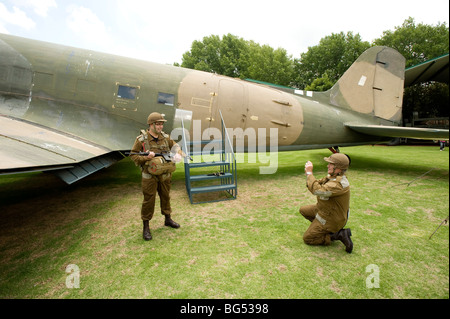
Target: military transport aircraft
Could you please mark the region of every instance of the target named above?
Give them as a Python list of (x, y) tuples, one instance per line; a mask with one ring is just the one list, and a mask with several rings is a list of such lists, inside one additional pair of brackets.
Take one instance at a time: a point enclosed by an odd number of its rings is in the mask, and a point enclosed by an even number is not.
[(123, 158), (124, 152), (130, 149), (140, 130), (147, 127), (146, 121), (149, 114), (156, 111), (165, 114), (167, 121), (164, 130), (169, 133), (182, 122), (192, 135), (193, 122), (200, 123), (202, 128), (220, 128), (220, 113), (227, 127), (244, 131), (254, 129), (257, 135), (263, 129), (277, 129), (278, 151), (299, 150), (380, 143), (399, 137), (427, 139), (449, 139), (449, 130), (411, 128), (401, 127), (402, 102), (405, 76), (405, 59), (396, 51), (387, 47), (373, 47), (364, 52), (329, 91), (321, 93), (279, 88), (204, 72), (123, 57), (7, 35), (0, 34), (0, 174), (37, 171), (53, 171), (64, 179), (64, 172), (76, 172), (85, 163), (91, 163), (97, 171)]

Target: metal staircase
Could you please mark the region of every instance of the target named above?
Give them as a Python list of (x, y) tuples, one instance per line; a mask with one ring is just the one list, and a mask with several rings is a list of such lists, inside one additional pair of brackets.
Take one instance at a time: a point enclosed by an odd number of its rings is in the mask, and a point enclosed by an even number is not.
[[(182, 120), (183, 149), (187, 156), (184, 158), (185, 180), (186, 188), (191, 204), (222, 201), (225, 200), (236, 199), (237, 195), (237, 182), (236, 159), (231, 142), (229, 138), (221, 112), (220, 113), (222, 130), (220, 139), (196, 141), (187, 141), (184, 127), (184, 123)], [(190, 156), (194, 159), (191, 163), (189, 160)], [(206, 157), (207, 161), (203, 161)]]

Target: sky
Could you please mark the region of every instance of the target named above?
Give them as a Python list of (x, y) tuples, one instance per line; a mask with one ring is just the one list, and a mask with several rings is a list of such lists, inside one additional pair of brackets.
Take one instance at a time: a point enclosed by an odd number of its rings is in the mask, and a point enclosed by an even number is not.
[(286, 49), (288, 54), (297, 57), (307, 51), (309, 47), (318, 45), (321, 39), (334, 33), (349, 32), (360, 35), (363, 41), (371, 42), (383, 35), (383, 31), (393, 31), (409, 17), (414, 17), (416, 24), (422, 23), (432, 25), (444, 22), (449, 27), (449, 0), (379, 0), (373, 1), (351, 0), (321, 0), (317, 1), (287, 0), (163, 0), (0, 0), (0, 33), (8, 34), (124, 56), (165, 64), (181, 63), (183, 53), (189, 51), (194, 40), (202, 40), (205, 36), (232, 34), (246, 40), (252, 40), (261, 45), (268, 45), (275, 49), (280, 48)]

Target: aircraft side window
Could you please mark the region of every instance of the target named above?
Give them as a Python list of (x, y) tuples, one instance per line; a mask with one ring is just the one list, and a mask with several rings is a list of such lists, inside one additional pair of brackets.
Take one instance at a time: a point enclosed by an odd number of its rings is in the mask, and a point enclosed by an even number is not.
[(136, 97), (137, 92), (137, 88), (128, 86), (119, 85), (118, 88), (118, 97), (124, 99), (134, 100)]
[(165, 93), (159, 92), (158, 95), (158, 100), (157, 100), (159, 104), (163, 104), (171, 106), (175, 105), (174, 104), (174, 94)]

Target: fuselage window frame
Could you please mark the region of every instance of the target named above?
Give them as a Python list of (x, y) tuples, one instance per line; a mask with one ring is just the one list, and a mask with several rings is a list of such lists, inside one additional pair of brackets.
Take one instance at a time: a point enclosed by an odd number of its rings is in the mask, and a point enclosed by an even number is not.
[(163, 104), (169, 106), (174, 106), (175, 100), (175, 95), (170, 93), (158, 92), (158, 95), (157, 100), (158, 104)]
[(124, 85), (118, 84), (117, 95), (118, 98), (129, 100), (136, 100), (136, 99), (138, 92), (139, 87)]

